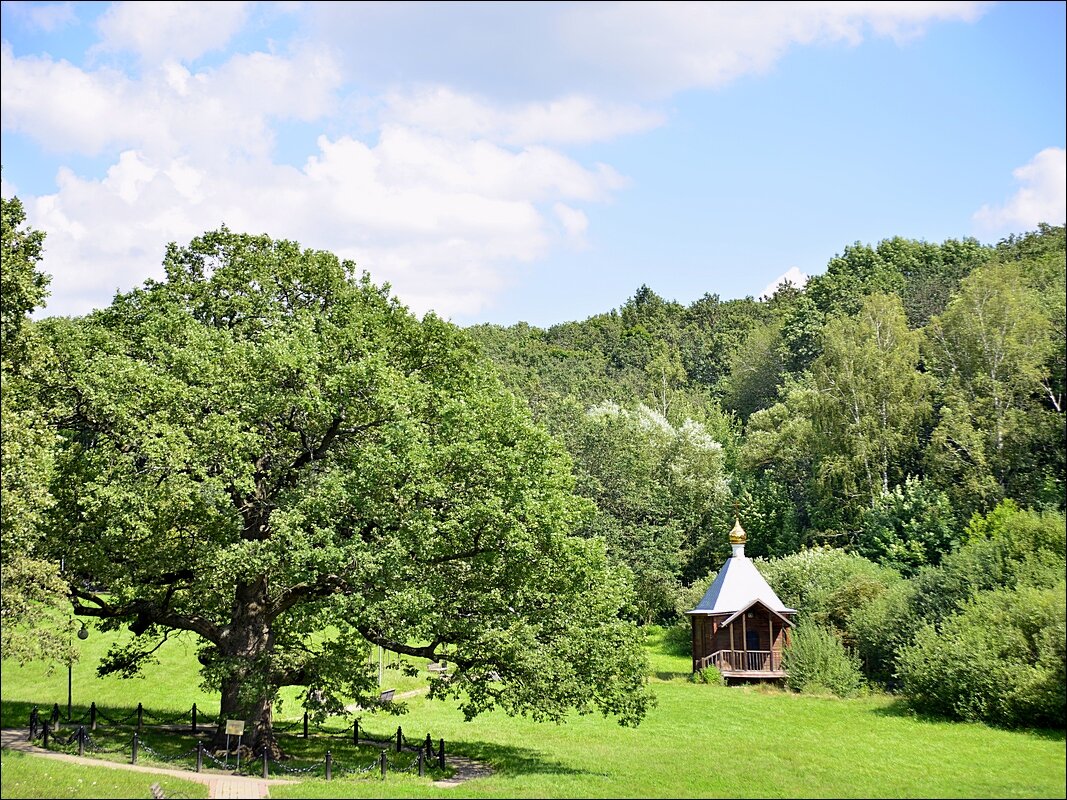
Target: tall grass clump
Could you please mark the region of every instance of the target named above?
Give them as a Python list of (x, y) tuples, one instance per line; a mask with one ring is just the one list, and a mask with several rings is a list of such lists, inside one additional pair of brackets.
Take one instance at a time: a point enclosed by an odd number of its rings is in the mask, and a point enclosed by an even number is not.
[(858, 656), (848, 651), (832, 630), (809, 621), (800, 623), (794, 631), (791, 646), (783, 652), (783, 665), (788, 672), (787, 685), (792, 691), (807, 693), (831, 693), (841, 697), (852, 697), (861, 692), (865, 684)]

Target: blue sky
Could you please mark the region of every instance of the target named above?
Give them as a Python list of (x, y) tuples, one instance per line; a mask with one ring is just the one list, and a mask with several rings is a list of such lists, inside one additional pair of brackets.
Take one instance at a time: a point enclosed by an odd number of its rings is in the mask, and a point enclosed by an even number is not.
[(21, 197), (32, 225), (47, 232), (45, 268), (53, 277), (47, 314), (82, 314), (161, 272), (163, 248), (219, 226), (291, 239), (353, 259), (418, 313), (432, 309), (460, 324), (529, 322), (542, 327), (619, 307), (643, 283), (670, 299), (758, 296), (783, 275), (815, 275), (848, 244), (899, 236), (935, 241), (973, 236), (984, 242), (1065, 219), (1065, 3), (724, 3), (2, 3), (2, 195)]

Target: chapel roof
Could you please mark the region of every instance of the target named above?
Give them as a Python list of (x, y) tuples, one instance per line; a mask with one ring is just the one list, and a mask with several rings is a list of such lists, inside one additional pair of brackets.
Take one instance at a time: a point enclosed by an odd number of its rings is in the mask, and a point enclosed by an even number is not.
[(703, 614), (734, 613), (749, 607), (754, 601), (758, 601), (774, 612), (793, 614), (797, 612), (785, 606), (757, 569), (753, 562), (744, 555), (745, 533), (737, 521), (730, 535), (734, 555), (726, 561), (702, 599), (688, 614)]

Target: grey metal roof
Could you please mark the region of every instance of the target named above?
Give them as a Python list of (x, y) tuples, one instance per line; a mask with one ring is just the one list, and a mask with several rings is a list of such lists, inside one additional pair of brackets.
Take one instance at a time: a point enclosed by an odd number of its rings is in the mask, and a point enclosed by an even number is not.
[(794, 609), (786, 608), (749, 558), (741, 554), (728, 558), (701, 601), (687, 614), (701, 614), (734, 613), (742, 610), (757, 600), (773, 611), (780, 613), (797, 613)]

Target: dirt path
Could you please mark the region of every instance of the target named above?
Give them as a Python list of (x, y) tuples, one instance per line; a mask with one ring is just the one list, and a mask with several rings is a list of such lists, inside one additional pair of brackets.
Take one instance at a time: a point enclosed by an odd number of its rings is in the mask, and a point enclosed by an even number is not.
[(87, 766), (113, 768), (162, 775), (207, 784), (210, 798), (269, 798), (269, 785), (290, 784), (295, 782), (281, 779), (263, 779), (205, 771), (201, 773), (141, 765), (125, 764), (45, 750), (28, 741), (28, 729), (0, 729), (0, 744), (3, 748)]
[(451, 778), (434, 781), (433, 786), (440, 788), (455, 788), (469, 780), (486, 777), (492, 774), (492, 770), (488, 765), (463, 756), (446, 756), (446, 763), (456, 770)]
[[(432, 785), (439, 788), (455, 788), (469, 780), (490, 776), (494, 771), (487, 765), (464, 756), (446, 754), (446, 764), (455, 771), (450, 778), (434, 781)], [(399, 700), (413, 697), (427, 693), (426, 687), (396, 694), (395, 699)], [(361, 710), (360, 705), (352, 705), (345, 708), (349, 712)]]

